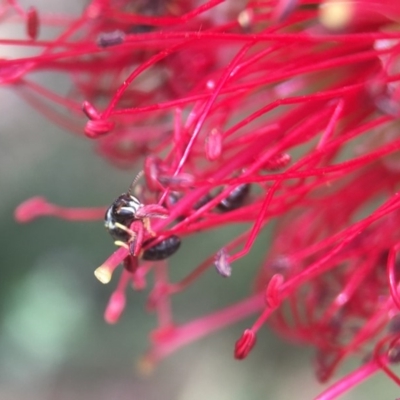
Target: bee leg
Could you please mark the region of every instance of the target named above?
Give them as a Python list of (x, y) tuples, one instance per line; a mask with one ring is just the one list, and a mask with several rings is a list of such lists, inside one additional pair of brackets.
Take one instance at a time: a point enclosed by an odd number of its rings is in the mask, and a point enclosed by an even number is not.
[(146, 217), (144, 218), (143, 219), (143, 224), (146, 230), (151, 236), (155, 237), (157, 236), (155, 232), (152, 230), (150, 220), (150, 219)]
[(121, 224), (117, 222), (116, 224), (115, 222), (115, 227), (124, 231), (130, 235), (131, 237), (130, 241), (131, 240), (134, 240), (135, 236), (136, 238), (136, 233), (132, 230)]
[(128, 242), (130, 254), (136, 257), (139, 253), (143, 242), (144, 232), (144, 225), (142, 221), (134, 221), (131, 226), (131, 229), (134, 234)]
[(121, 247), (123, 247), (127, 250), (129, 250), (129, 246), (124, 242), (118, 240), (114, 242), (115, 245)]

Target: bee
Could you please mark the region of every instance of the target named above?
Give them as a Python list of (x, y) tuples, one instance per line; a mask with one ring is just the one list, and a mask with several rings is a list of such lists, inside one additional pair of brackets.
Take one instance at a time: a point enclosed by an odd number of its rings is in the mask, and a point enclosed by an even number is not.
[(234, 210), (238, 208), (243, 204), (247, 197), (250, 191), (251, 185), (249, 184), (240, 184), (233, 189), (226, 198), (221, 201), (217, 206), (218, 209), (222, 211), (230, 211)]
[[(132, 191), (134, 186), (143, 173), (139, 173), (130, 186), (127, 192), (122, 194), (116, 198), (106, 212), (105, 217), (105, 227), (114, 239), (116, 245), (122, 246), (132, 250), (133, 255), (137, 254), (142, 244), (143, 236), (145, 230), (152, 235), (154, 235), (150, 225), (150, 218), (166, 218), (169, 213), (165, 208), (157, 204), (150, 204), (146, 205), (141, 203), (139, 199), (132, 194)], [(133, 230), (131, 229), (133, 222), (138, 222)], [(128, 246), (128, 244), (132, 244), (135, 240), (135, 246)]]
[[(150, 261), (158, 261), (166, 259), (172, 255), (180, 248), (181, 242), (180, 237), (173, 235), (163, 240), (157, 244), (144, 250), (142, 255), (142, 259)], [(143, 244), (145, 245), (149, 243), (149, 240)]]
[(105, 226), (109, 233), (116, 241), (128, 242), (132, 235), (128, 232), (129, 228), (133, 221), (139, 219), (137, 216), (138, 211), (144, 206), (139, 200), (128, 191), (128, 192), (122, 194), (116, 198), (106, 212), (105, 217)]

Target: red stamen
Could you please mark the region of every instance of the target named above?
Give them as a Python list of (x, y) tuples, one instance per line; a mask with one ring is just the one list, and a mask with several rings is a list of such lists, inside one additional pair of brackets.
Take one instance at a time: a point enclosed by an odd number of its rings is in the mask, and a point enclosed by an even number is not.
[(27, 34), (30, 39), (34, 40), (37, 38), (39, 31), (39, 20), (38, 13), (35, 7), (30, 7), (27, 12), (27, 24), (26, 28), (27, 30)]
[(250, 329), (246, 329), (238, 340), (235, 345), (235, 351), (234, 355), (236, 359), (241, 360), (247, 357), (250, 352), (254, 346), (256, 342), (256, 336), (254, 332)]

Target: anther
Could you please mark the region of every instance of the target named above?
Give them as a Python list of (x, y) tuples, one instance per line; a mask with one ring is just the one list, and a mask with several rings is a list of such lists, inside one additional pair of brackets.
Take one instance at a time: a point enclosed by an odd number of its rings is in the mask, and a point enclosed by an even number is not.
[(85, 114), (90, 120), (99, 120), (100, 118), (100, 114), (96, 108), (90, 103), (88, 101), (84, 101), (82, 105), (82, 110)]
[(97, 279), (102, 283), (104, 284), (108, 284), (111, 280), (113, 271), (113, 269), (107, 265), (103, 264), (94, 271), (94, 274)]
[(222, 150), (222, 137), (221, 132), (217, 129), (215, 128), (211, 130), (211, 131), (207, 137), (205, 143), (205, 152), (206, 156), (209, 161), (214, 161), (220, 158)]
[(229, 256), (225, 248), (222, 248), (222, 249), (218, 251), (216, 255), (214, 260), (214, 264), (218, 273), (222, 276), (225, 277), (230, 277), (231, 275), (232, 268), (228, 260)]
[(125, 35), (123, 31), (119, 30), (114, 30), (116, 31), (108, 32), (104, 32), (99, 34), (97, 41), (97, 45), (100, 47), (104, 48), (121, 44), (123, 43), (125, 39)]
[(111, 296), (108, 303), (104, 314), (104, 318), (107, 323), (112, 324), (117, 323), (120, 318), (125, 307), (126, 302), (125, 295), (119, 291), (115, 291)]
[(341, 30), (347, 27), (350, 23), (354, 15), (354, 5), (352, 2), (339, 0), (328, 0), (320, 4), (319, 11), (319, 19), (321, 24), (326, 28), (333, 31)]
[(35, 219), (42, 216), (47, 215), (51, 215), (54, 208), (51, 204), (49, 204), (45, 198), (37, 196), (29, 199), (19, 205), (14, 212), (14, 216), (17, 221), (21, 223), (25, 223), (30, 222)]
[(239, 25), (245, 30), (249, 30), (253, 21), (254, 15), (254, 13), (252, 9), (245, 9), (238, 14), (237, 20)]
[(253, 330), (249, 329), (246, 329), (238, 340), (235, 345), (235, 349), (234, 353), (235, 359), (236, 359), (240, 360), (246, 358), (254, 346), (256, 342), (256, 335)]
[(281, 298), (280, 293), (282, 283), (283, 284), (284, 280), (283, 276), (279, 274), (275, 274), (270, 280), (266, 289), (265, 294), (265, 298), (267, 306), (274, 309), (278, 307), (279, 306), (281, 302)]
[(87, 121), (84, 131), (86, 136), (92, 139), (95, 139), (109, 133), (111, 131), (112, 131), (115, 125), (114, 122), (98, 119), (100, 120), (91, 120)]
[(34, 8), (33, 6), (28, 9), (27, 14), (27, 23), (26, 28), (27, 34), (30, 39), (34, 40), (37, 38), (39, 31), (39, 20), (38, 13), (35, 7)]

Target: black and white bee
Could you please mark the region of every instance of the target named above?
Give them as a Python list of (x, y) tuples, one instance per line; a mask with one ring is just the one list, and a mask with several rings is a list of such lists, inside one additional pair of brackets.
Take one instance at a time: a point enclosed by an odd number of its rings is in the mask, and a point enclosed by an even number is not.
[[(109, 233), (115, 240), (115, 244), (129, 248), (128, 243), (130, 244), (135, 241), (133, 253), (136, 256), (141, 246), (141, 242), (143, 238), (144, 230), (153, 235), (150, 225), (150, 218), (166, 218), (169, 213), (165, 208), (157, 204), (142, 204), (140, 200), (132, 194), (133, 187), (142, 174), (141, 172), (131, 184), (127, 192), (122, 194), (116, 198), (106, 212), (105, 217), (105, 226)], [(136, 221), (140, 222), (136, 227), (136, 231), (131, 231), (131, 226)]]
[(113, 238), (118, 241), (127, 242), (131, 239), (131, 235), (127, 230), (135, 219), (139, 219), (136, 216), (138, 212), (144, 205), (134, 196), (128, 191), (127, 193), (123, 193), (117, 198), (113, 202), (106, 212), (105, 217), (105, 227)]

